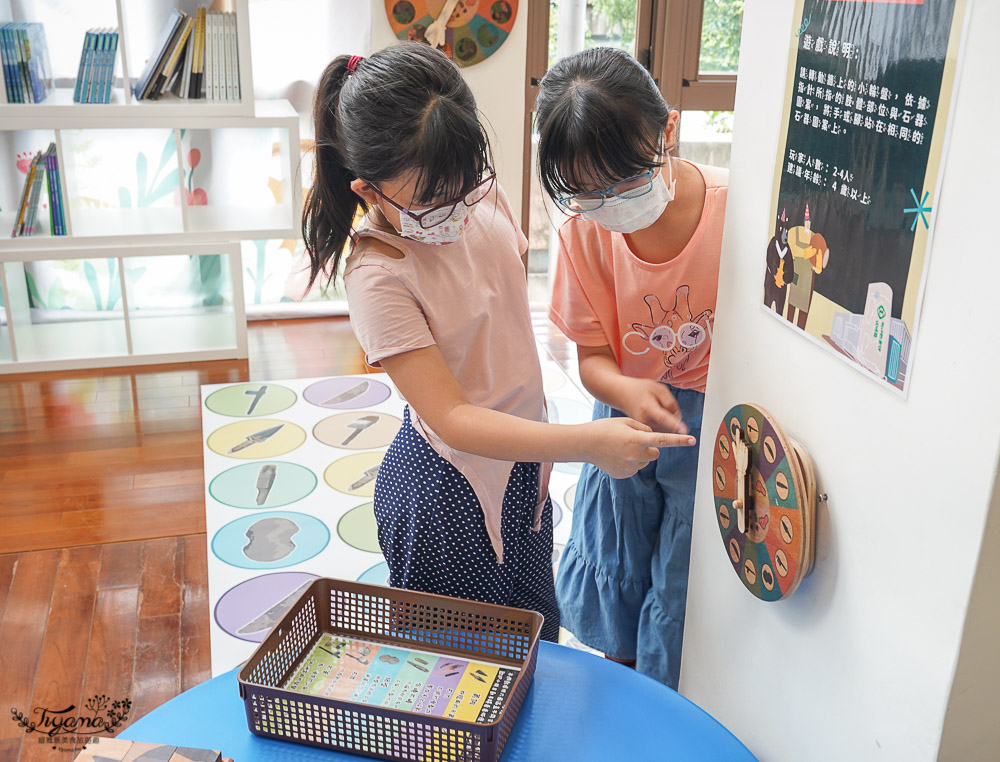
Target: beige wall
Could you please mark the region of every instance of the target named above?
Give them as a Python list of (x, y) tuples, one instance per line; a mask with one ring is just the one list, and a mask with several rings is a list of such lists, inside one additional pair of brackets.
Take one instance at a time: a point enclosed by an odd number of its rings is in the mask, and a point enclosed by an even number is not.
[[(524, 84), (526, 73), (526, 40), (527, 2), (522, 1), (512, 32), (498, 51), (487, 60), (463, 70), (487, 124), (497, 165), (498, 178), (507, 194), (515, 214), (520, 215), (522, 191), (524, 104)], [(371, 0), (372, 13), (371, 50), (376, 51), (397, 41), (387, 20), (384, 0)]]

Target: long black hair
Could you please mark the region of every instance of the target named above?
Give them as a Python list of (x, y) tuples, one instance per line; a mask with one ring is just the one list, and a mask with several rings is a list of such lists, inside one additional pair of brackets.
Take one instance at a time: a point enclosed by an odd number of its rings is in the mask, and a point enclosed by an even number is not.
[(367, 213), (368, 206), (350, 189), (350, 182), (358, 177), (374, 184), (411, 175), (415, 180), (414, 203), (426, 205), (461, 197), (477, 184), (491, 159), (489, 139), (479, 118), (474, 96), (455, 64), (441, 52), (419, 42), (405, 42), (385, 48), (358, 62), (353, 73), (347, 69), (351, 56), (338, 56), (327, 66), (318, 84), (313, 111), (316, 140), (314, 177), (303, 214), (302, 235), (310, 257), (310, 286), (323, 271), (333, 278), (352, 230), (352, 222), (359, 206)]
[[(598, 47), (565, 57), (556, 63), (541, 80), (536, 103), (536, 117), (539, 134), (538, 165), (542, 185), (551, 197), (570, 195), (610, 186), (621, 180), (647, 171), (660, 149), (660, 142), (671, 110), (648, 71), (624, 51), (607, 47)], [(654, 167), (663, 164), (654, 160)]]

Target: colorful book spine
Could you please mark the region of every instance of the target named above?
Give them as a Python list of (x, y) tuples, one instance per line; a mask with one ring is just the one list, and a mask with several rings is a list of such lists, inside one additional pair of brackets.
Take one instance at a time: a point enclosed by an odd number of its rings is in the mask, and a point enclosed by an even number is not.
[(7, 35), (7, 31), (5, 26), (0, 26), (0, 59), (2, 59), (6, 97), (8, 103), (12, 103), (16, 102), (12, 74), (12, 70), (8, 48)]
[(45, 164), (43, 156), (40, 156), (36, 167), (35, 177), (32, 184), (31, 195), (25, 222), (23, 233), (27, 235), (34, 235), (37, 212), (41, 189), (42, 188), (45, 174)]
[(224, 70), (223, 95), (225, 100), (229, 101), (233, 100), (233, 91), (232, 82), (234, 73), (232, 69), (232, 40), (230, 30), (230, 14), (225, 13), (220, 16), (222, 29), (223, 43)]
[(191, 97), (196, 99), (205, 97), (204, 92), (205, 68), (207, 10), (199, 7), (198, 14), (197, 37), (197, 46), (195, 54), (195, 69), (196, 75), (194, 78), (193, 88)]
[(230, 18), (232, 41), (232, 50), (233, 80), (233, 91), (232, 100), (239, 101), (242, 99), (241, 92), (238, 44), (238, 31), (236, 13), (230, 13)]
[(52, 88), (52, 81), (46, 40), (43, 25), (39, 23), (25, 23), (23, 27), (24, 42), (28, 76), (33, 98), (36, 103), (44, 102)]
[(51, 169), (55, 187), (55, 202), (53, 211), (55, 220), (55, 235), (63, 236), (67, 234), (67, 230), (61, 182), (61, 171), (58, 160), (58, 155), (53, 144), (50, 161), (51, 161)]
[(103, 52), (105, 41), (105, 35), (102, 27), (94, 30), (95, 38), (95, 42), (94, 49), (92, 53), (92, 61), (85, 84), (84, 103), (93, 103), (96, 90), (96, 83), (99, 79), (103, 60)]
[(18, 23), (13, 26), (12, 34), (14, 42), (14, 47), (17, 56), (19, 85), (22, 96), (21, 103), (34, 103), (27, 72), (27, 62), (25, 56), (23, 29), (23, 24)]
[(12, 232), (12, 237), (17, 237), (21, 234), (26, 217), (31, 193), (31, 189), (38, 163), (40, 159), (41, 151), (33, 158), (26, 174), (25, 183), (18, 212)]
[(91, 31), (86, 31), (78, 69), (78, 73), (74, 88), (73, 102), (81, 103), (82, 86), (86, 76), (88, 52), (92, 43), (93, 36)]
[(117, 29), (113, 29), (110, 33), (110, 48), (107, 54), (108, 58), (104, 90), (102, 103), (110, 103), (112, 90), (114, 85), (114, 77), (117, 58), (118, 39), (119, 37)]

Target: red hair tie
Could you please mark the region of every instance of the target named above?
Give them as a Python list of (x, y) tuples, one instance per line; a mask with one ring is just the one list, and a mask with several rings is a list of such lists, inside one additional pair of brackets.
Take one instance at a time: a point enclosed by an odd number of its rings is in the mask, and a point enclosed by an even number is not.
[(358, 63), (363, 60), (364, 56), (352, 55), (347, 65), (347, 70), (349, 74), (355, 72), (357, 67)]

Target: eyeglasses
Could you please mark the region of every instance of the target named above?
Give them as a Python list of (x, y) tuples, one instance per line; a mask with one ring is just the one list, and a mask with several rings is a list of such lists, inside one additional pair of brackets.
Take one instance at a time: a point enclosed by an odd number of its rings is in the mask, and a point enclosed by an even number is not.
[(653, 177), (656, 171), (655, 167), (643, 173), (623, 180), (605, 189), (555, 199), (564, 210), (571, 212), (592, 212), (602, 207), (610, 198), (631, 199), (640, 197), (650, 192), (652, 188)]
[(429, 208), (418, 213), (412, 211), (401, 206), (372, 183), (368, 183), (379, 195), (398, 211), (407, 215), (420, 225), (424, 229), (432, 228), (450, 218), (458, 205), (463, 202), (467, 207), (471, 207), (483, 200), (488, 194), (492, 188), (496, 178), (495, 170), (487, 164), (487, 176), (482, 180), (462, 198)]

